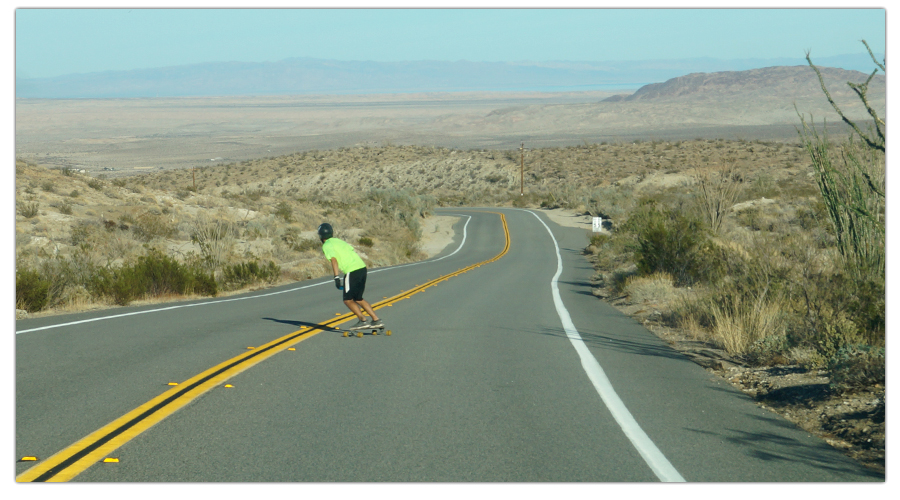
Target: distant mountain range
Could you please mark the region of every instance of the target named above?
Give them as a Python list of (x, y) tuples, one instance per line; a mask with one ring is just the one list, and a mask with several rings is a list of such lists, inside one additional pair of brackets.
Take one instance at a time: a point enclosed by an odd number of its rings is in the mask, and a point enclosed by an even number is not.
[[(623, 101), (628, 102), (635, 101), (700, 98), (706, 100), (732, 97), (744, 99), (765, 98), (774, 98), (797, 99), (812, 95), (818, 97), (821, 93), (821, 86), (815, 71), (808, 66), (778, 66), (739, 71), (727, 71), (711, 73), (694, 73), (674, 78), (661, 83), (648, 84), (630, 95), (617, 95), (604, 100), (610, 102)], [(853, 96), (851, 90), (846, 86), (846, 82), (864, 83), (868, 75), (857, 71), (820, 66), (819, 70), (831, 93)], [(870, 95), (875, 97), (884, 95), (886, 88), (886, 77), (880, 71), (869, 84)]]
[[(707, 58), (671, 60), (592, 62), (455, 62), (433, 61), (387, 62), (345, 61), (298, 58), (263, 63), (221, 62), (137, 70), (74, 74), (50, 78), (16, 79), (16, 98), (131, 98), (146, 97), (341, 94), (490, 91), (558, 91), (638, 89), (643, 86), (690, 74), (746, 70), (776, 66), (807, 66), (804, 57), (793, 58), (724, 60)], [(812, 59), (816, 65), (870, 73), (875, 67), (867, 53)], [(884, 55), (875, 55), (882, 62)]]

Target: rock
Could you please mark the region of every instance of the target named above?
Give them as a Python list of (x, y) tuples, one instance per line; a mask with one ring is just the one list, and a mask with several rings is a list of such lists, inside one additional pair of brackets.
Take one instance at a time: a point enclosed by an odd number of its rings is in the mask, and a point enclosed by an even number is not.
[(23, 319), (28, 317), (28, 315), (27, 311), (20, 309), (16, 309), (16, 319)]

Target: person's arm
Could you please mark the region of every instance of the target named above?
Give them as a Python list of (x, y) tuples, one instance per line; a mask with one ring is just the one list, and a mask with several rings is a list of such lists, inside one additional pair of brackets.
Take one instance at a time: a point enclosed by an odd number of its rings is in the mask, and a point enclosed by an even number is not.
[(336, 258), (332, 257), (330, 260), (332, 267), (334, 276), (334, 280), (336, 288), (343, 291), (343, 281), (339, 274), (339, 267)]
[(339, 276), (339, 268), (337, 260), (334, 256), (330, 260), (334, 276), (337, 277)]

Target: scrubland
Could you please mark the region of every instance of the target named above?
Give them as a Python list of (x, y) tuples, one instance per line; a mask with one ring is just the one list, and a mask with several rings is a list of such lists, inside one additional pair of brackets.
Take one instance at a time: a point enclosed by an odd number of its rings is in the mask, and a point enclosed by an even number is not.
[[(808, 150), (801, 141), (696, 140), (585, 143), (579, 146), (525, 150), (525, 196), (519, 196), (521, 151), (467, 150), (389, 144), (304, 152), (197, 169), (172, 170), (108, 179), (16, 161), (16, 222), (17, 308), (40, 314), (206, 295), (313, 278), (328, 274), (314, 231), (320, 222), (331, 221), (339, 236), (355, 244), (372, 267), (421, 259), (421, 222), (436, 206), (505, 206), (554, 208), (611, 219), (613, 232), (585, 235), (585, 254), (595, 266), (595, 294), (622, 307), (653, 329), (677, 330), (685, 338), (725, 351), (731, 363), (754, 367), (786, 366), (826, 375), (835, 392), (873, 391), (881, 401), (872, 409), (876, 422), (881, 411), (881, 434), (869, 448), (884, 450), (885, 297), (883, 233), (870, 235), (864, 259), (846, 249), (847, 234), (833, 222)], [(862, 158), (870, 181), (884, 190), (884, 154), (867, 154), (855, 143), (841, 142), (828, 151), (838, 163), (849, 154)], [(883, 201), (870, 212), (883, 220)]]

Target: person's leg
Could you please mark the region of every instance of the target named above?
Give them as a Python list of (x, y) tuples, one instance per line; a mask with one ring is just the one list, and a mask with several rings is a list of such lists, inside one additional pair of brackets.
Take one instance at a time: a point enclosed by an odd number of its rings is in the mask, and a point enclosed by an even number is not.
[(360, 321), (366, 320), (361, 311), (359, 306), (356, 301), (347, 299), (349, 300), (344, 300), (345, 305), (357, 316)]
[(357, 300), (355, 305), (361, 306), (373, 321), (379, 321), (379, 319), (376, 315), (370, 304), (365, 300)]

